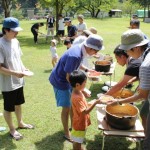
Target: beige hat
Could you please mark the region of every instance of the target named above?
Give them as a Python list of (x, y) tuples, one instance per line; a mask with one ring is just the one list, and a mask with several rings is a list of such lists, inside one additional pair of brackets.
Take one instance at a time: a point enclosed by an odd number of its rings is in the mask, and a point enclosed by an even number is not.
[(54, 39), (50, 41), (53, 42), (55, 45), (56, 47), (57, 43), (57, 40)]
[(84, 33), (89, 36), (89, 35), (94, 34), (89, 30), (83, 30), (83, 34)]
[(140, 29), (130, 29), (126, 31), (126, 33), (125, 31), (121, 37), (121, 44), (119, 48), (125, 50), (129, 50), (135, 47), (141, 46), (146, 44), (150, 42), (149, 41), (148, 39), (145, 39), (144, 34)]
[(77, 16), (79, 17), (77, 18), (82, 18), (80, 19), (84, 20), (84, 16), (81, 14)]
[(89, 28), (89, 29), (93, 34), (97, 34), (97, 29), (93, 27)]

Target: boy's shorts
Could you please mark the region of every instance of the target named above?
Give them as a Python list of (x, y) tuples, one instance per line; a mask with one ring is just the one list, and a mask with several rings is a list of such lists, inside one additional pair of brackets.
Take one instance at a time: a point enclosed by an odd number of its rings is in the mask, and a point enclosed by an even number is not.
[(57, 104), (58, 108), (59, 106), (64, 107), (70, 107), (71, 105), (71, 100), (70, 102), (71, 94), (71, 89), (65, 90), (60, 90), (54, 87), (54, 91)]
[(15, 105), (20, 105), (24, 103), (25, 102), (23, 90), (23, 87), (20, 88), (13, 91), (6, 92), (2, 92), (3, 97), (4, 101), (4, 110), (7, 111), (11, 112), (15, 111)]
[(143, 101), (142, 107), (140, 111), (140, 115), (146, 117), (148, 116), (149, 110), (149, 102), (150, 101), (147, 100)]
[(79, 143), (83, 143), (86, 133), (86, 129), (85, 131), (79, 131), (72, 129), (71, 134), (71, 138), (74, 142)]

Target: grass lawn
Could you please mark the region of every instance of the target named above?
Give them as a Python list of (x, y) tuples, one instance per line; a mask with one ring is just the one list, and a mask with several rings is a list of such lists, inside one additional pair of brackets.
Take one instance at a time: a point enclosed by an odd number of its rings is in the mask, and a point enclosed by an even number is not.
[[(33, 77), (25, 77), (26, 84), (24, 90), (26, 100), (26, 104), (23, 107), (23, 118), (26, 123), (34, 124), (36, 128), (33, 130), (19, 130), (24, 135), (24, 139), (20, 141), (16, 141), (12, 140), (9, 136), (8, 129), (4, 132), (0, 132), (0, 150), (11, 150), (15, 149), (20, 150), (68, 150), (72, 149), (72, 144), (68, 142), (63, 139), (63, 129), (60, 120), (60, 116), (61, 108), (57, 108), (56, 105), (52, 87), (49, 83), (48, 78), (52, 69), (51, 60), (49, 49), (49, 43), (45, 43), (45, 39), (39, 38), (39, 44), (35, 45), (33, 42), (33, 37), (30, 31), (30, 27), (37, 21), (21, 21), (20, 23), (22, 28), (24, 29), (22, 33), (21, 31), (18, 36), (23, 53), (24, 54), (22, 58), (25, 66), (35, 73)], [(94, 26), (98, 29), (98, 34), (102, 36), (104, 40), (105, 50), (101, 52), (104, 54), (109, 54), (113, 56), (113, 51), (116, 46), (120, 43), (120, 37), (123, 32), (126, 31), (129, 24), (129, 18), (112, 18), (110, 19), (89, 19), (85, 20), (88, 27)], [(96, 112), (95, 109), (91, 112), (91, 117), (92, 125), (88, 129), (86, 136), (86, 148), (89, 150), (100, 150), (102, 143), (102, 134), (97, 128)], [(136, 144), (128, 141), (124, 138), (110, 137), (106, 137), (105, 150), (125, 150), (136, 149)], [(109, 81), (109, 77), (102, 77), (102, 81), (98, 83), (95, 83), (92, 89), (92, 96), (89, 100), (96, 98), (96, 94), (101, 92), (101, 87), (105, 81)], [(116, 68), (115, 76), (113, 76), (113, 80), (118, 81), (124, 72), (124, 68), (117, 65)], [(146, 35), (150, 37), (149, 24), (141, 22), (141, 28)], [(59, 57), (63, 54), (66, 49), (61, 43), (57, 46)], [(4, 111), (3, 110), (3, 104), (2, 95), (0, 95), (0, 112)], [(0, 117), (0, 126), (7, 126), (3, 118), (4, 117)], [(41, 28), (41, 31), (46, 33), (45, 26)], [(89, 89), (91, 84), (89, 81), (87, 86)], [(76, 19), (72, 23), (77, 24)], [(16, 120), (14, 116), (14, 118), (16, 124)]]

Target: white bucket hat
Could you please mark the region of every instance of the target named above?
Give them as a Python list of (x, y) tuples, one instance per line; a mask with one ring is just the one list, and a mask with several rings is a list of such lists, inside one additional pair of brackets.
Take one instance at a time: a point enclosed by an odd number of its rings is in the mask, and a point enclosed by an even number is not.
[(89, 35), (89, 37), (85, 40), (84, 44), (85, 46), (93, 49), (98, 51), (104, 49), (103, 42), (103, 38), (102, 37), (98, 35), (92, 34), (93, 35)]
[(129, 29), (131, 30), (127, 30), (126, 33), (125, 31), (121, 37), (121, 46), (120, 44), (119, 49), (128, 50), (132, 49), (132, 48), (144, 45), (150, 42), (149, 41), (148, 39), (145, 39), (144, 34), (141, 30), (137, 29)]
[(57, 40), (54, 39), (50, 41), (53, 42), (55, 45), (56, 47), (57, 43)]

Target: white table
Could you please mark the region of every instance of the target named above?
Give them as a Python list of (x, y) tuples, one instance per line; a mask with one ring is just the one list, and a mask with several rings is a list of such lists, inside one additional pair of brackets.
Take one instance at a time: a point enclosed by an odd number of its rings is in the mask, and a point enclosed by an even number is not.
[[(123, 130), (115, 129), (110, 126), (109, 125), (104, 118), (105, 118), (105, 106), (103, 105), (98, 104), (96, 107), (97, 118), (98, 122), (98, 129), (102, 131), (103, 131), (102, 148), (102, 150), (104, 150), (105, 138), (107, 136), (116, 136), (123, 137), (140, 138), (144, 138), (145, 136), (143, 127), (139, 119), (137, 118), (135, 125), (136, 126), (132, 129), (128, 130)], [(140, 141), (136, 141), (138, 142), (138, 147), (139, 145), (138, 149), (140, 150), (141, 148), (141, 146)]]

